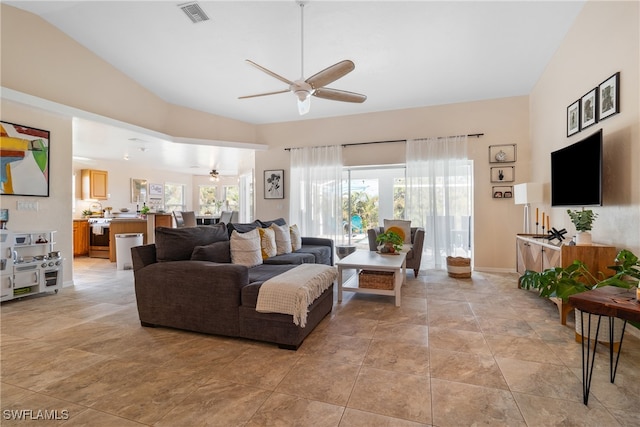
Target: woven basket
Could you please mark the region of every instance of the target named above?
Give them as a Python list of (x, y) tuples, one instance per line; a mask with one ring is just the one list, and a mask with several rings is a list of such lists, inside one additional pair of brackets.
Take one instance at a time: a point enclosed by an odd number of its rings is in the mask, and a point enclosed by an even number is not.
[(447, 265), (448, 275), (453, 278), (471, 278), (471, 265), (470, 267), (471, 260), (470, 258), (458, 257), (453, 257), (449, 256), (447, 259)]
[(379, 289), (390, 290), (394, 289), (394, 272), (364, 270), (359, 273), (359, 288)]

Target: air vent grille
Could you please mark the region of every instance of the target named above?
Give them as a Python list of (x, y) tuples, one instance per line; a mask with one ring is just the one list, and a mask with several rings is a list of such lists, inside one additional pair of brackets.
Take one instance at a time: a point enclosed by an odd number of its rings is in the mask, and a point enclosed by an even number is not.
[(193, 23), (196, 23), (206, 21), (210, 19), (201, 7), (195, 2), (189, 2), (191, 3), (186, 3), (178, 5), (182, 10), (189, 18)]

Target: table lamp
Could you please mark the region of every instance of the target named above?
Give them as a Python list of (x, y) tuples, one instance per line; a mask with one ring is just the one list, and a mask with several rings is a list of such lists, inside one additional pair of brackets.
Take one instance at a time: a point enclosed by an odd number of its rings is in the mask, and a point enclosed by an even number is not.
[(543, 201), (543, 186), (539, 183), (524, 183), (522, 184), (518, 184), (514, 186), (514, 203), (518, 205), (523, 204), (524, 205), (524, 234), (530, 234), (530, 203), (539, 203)]

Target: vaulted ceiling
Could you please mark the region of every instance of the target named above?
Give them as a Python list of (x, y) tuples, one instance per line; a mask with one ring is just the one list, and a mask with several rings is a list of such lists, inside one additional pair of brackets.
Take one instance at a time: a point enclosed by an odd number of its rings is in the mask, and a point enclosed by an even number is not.
[[(304, 46), (301, 50), (301, 9), (296, 1), (201, 1), (197, 3), (210, 19), (194, 24), (177, 5), (185, 2), (178, 1), (9, 1), (5, 3), (37, 14), (146, 88), (170, 103), (256, 124), (301, 120), (522, 95), (530, 92), (583, 6), (584, 1), (341, 1), (319, 0), (306, 2), (304, 9)], [(310, 113), (300, 117), (292, 92), (243, 100), (240, 96), (287, 89), (286, 84), (246, 63), (247, 58), (290, 80), (300, 79), (302, 66), (304, 79), (343, 59), (351, 59), (356, 69), (334, 82), (328, 87), (365, 94), (368, 100), (360, 104), (333, 101), (312, 97)]]

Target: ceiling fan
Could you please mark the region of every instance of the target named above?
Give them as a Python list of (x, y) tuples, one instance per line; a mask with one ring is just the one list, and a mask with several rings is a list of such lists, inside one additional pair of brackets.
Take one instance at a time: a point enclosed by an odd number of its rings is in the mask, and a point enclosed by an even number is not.
[(365, 101), (367, 97), (361, 94), (337, 89), (327, 88), (325, 86), (339, 79), (355, 69), (355, 64), (350, 60), (343, 60), (323, 70), (304, 80), (304, 10), (305, 2), (298, 1), (301, 12), (301, 77), (299, 80), (292, 81), (283, 77), (264, 67), (248, 59), (245, 61), (269, 75), (287, 84), (289, 89), (238, 97), (244, 99), (290, 92), (294, 93), (297, 97), (299, 114), (303, 115), (309, 112), (310, 108), (310, 100), (311, 96), (337, 101), (357, 103), (361, 103)]

